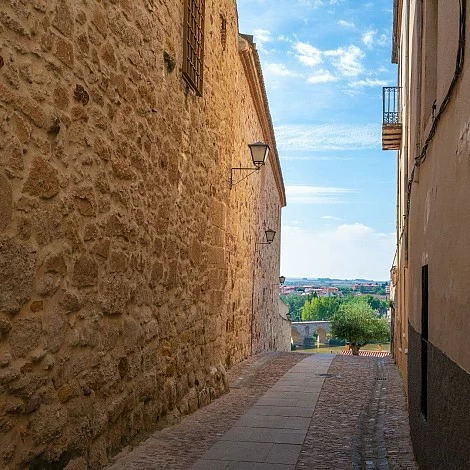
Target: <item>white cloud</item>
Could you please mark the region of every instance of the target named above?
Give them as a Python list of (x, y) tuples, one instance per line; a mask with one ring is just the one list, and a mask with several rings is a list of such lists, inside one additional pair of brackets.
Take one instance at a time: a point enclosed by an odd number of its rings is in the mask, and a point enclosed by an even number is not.
[(310, 66), (314, 66), (322, 63), (321, 51), (315, 47), (307, 43), (305, 43), (298, 41), (294, 47), (298, 54), (297, 56), (300, 62), (305, 65)]
[(361, 61), (365, 57), (365, 53), (358, 47), (354, 45), (351, 45), (346, 48), (341, 47), (335, 50), (328, 50), (324, 52), (325, 56), (332, 57), (333, 59), (333, 64), (343, 75), (352, 77), (360, 74), (365, 69)]
[(322, 83), (333, 82), (338, 80), (338, 78), (334, 76), (331, 72), (327, 70), (322, 69), (309, 76), (307, 80), (308, 83), (315, 84)]
[(291, 152), (286, 156), (281, 156), (281, 161), (345, 161), (352, 160), (354, 157), (346, 156), (326, 155), (306, 154), (308, 155), (303, 154), (299, 154), (295, 152)]
[(390, 41), (387, 35), (383, 33), (379, 35), (377, 30), (369, 30), (362, 34), (362, 41), (368, 49), (372, 49), (374, 45), (378, 45), (382, 47), (389, 45)]
[(356, 190), (347, 188), (310, 186), (302, 185), (286, 185), (286, 193), (288, 204), (333, 204), (347, 202), (351, 195), (357, 192)]
[(333, 220), (337, 221), (342, 219), (341, 218), (333, 216), (327, 215), (323, 216), (322, 215), (321, 219), (326, 220)]
[(377, 280), (389, 280), (389, 272), (395, 248), (395, 233), (381, 233), (361, 223), (352, 223), (313, 230), (309, 230), (296, 226), (282, 226), (281, 271), (283, 275), (293, 277), (367, 278)]
[(279, 41), (291, 43), (292, 41), (293, 40), (289, 37), (285, 35), (282, 34), (278, 36), (278, 39)]
[(367, 78), (362, 80), (353, 81), (349, 83), (349, 86), (353, 88), (375, 87), (383, 87), (388, 85), (388, 83), (386, 80), (382, 80)]
[(390, 43), (391, 45), (391, 39), (385, 34), (381, 34), (378, 39), (377, 42), (380, 46), (388, 46)]
[(351, 29), (355, 29), (356, 28), (355, 23), (344, 20), (340, 20), (336, 23), (339, 25), (343, 27)]
[(295, 74), (289, 70), (284, 64), (274, 63), (270, 63), (265, 66), (266, 70), (274, 75), (283, 76), (290, 76)]
[(300, 151), (351, 150), (377, 148), (380, 146), (381, 138), (381, 129), (379, 124), (368, 124), (364, 125), (342, 124), (335, 125), (329, 124), (315, 125), (281, 126), (275, 127), (275, 132), (278, 144), (279, 152), (287, 154), (292, 151)]
[(322, 6), (325, 4), (324, 0), (298, 0), (299, 3), (303, 5), (312, 6), (313, 8), (317, 8)]
[(254, 42), (256, 43), (258, 50), (266, 52), (265, 45), (267, 43), (271, 42), (272, 40), (271, 33), (269, 30), (261, 29), (255, 29), (253, 33), (254, 37)]
[(370, 30), (363, 33), (362, 37), (362, 41), (366, 47), (370, 49), (373, 47), (375, 39), (375, 34), (376, 36), (377, 32), (378, 31)]

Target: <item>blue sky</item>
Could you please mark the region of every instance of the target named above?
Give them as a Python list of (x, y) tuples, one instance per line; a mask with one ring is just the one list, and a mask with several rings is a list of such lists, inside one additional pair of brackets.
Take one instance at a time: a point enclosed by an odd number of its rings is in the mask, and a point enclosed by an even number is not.
[(281, 274), (290, 277), (327, 277), (387, 280), (395, 249), (396, 171), (396, 151), (381, 151), (382, 87), (396, 84), (396, 66), (391, 64), (392, 0), (237, 0), (240, 32), (253, 35), (261, 60), (287, 194), (287, 207), (283, 209), (281, 241)]

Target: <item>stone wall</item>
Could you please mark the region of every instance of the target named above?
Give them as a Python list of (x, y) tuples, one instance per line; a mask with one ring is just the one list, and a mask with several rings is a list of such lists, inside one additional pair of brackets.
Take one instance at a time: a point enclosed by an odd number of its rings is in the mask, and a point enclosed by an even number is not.
[[(0, 467), (62, 468), (70, 462), (77, 468), (99, 468), (127, 444), (205, 404), (227, 390), (225, 368), (256, 351), (276, 348), (268, 321), (275, 325), (279, 314), (274, 287), (279, 275), (280, 210), (286, 201), (260, 67), (253, 44), (238, 35), (236, 4), (233, 0), (206, 0), (204, 79), (203, 96), (197, 97), (182, 80), (183, 3), (166, 0), (12, 0), (3, 2), (0, 11), (0, 285)], [(250, 165), (247, 144), (261, 139), (272, 145), (269, 160), (263, 169), (229, 189), (230, 167)], [(256, 247), (269, 226), (278, 232), (274, 244)], [(257, 306), (252, 308), (253, 291)]]

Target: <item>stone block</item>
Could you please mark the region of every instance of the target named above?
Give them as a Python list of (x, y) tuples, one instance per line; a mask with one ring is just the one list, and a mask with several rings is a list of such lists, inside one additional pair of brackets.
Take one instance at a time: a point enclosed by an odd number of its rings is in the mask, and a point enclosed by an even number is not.
[(57, 396), (59, 400), (61, 403), (65, 403), (74, 398), (79, 396), (81, 391), (79, 389), (77, 384), (65, 383), (67, 384), (62, 385), (57, 391)]
[(52, 198), (59, 192), (60, 188), (58, 173), (57, 169), (52, 166), (49, 162), (37, 156), (33, 161), (30, 172), (24, 186), (23, 191), (31, 195), (46, 199)]
[(84, 287), (93, 286), (98, 283), (98, 265), (94, 258), (88, 255), (84, 254), (75, 261), (72, 278), (73, 284), (79, 287)]
[(9, 466), (8, 463), (12, 460), (15, 453), (16, 448), (16, 444), (10, 440), (3, 440), (1, 441), (0, 442), (0, 465), (3, 461), (4, 468), (8, 470)]
[(213, 199), (211, 203), (211, 214), (212, 222), (214, 226), (220, 229), (225, 230), (226, 222), (226, 205), (221, 202)]
[(51, 441), (58, 437), (64, 430), (67, 423), (67, 411), (63, 406), (55, 405), (51, 406), (42, 407), (39, 411), (33, 415), (30, 421), (31, 432), (31, 436), (35, 445), (42, 445)]
[(12, 323), (6, 315), (0, 313), (0, 340), (6, 338), (8, 334), (12, 327)]
[(20, 318), (15, 321), (9, 335), (8, 341), (11, 353), (14, 358), (25, 357), (40, 344), (42, 329), (42, 324), (40, 318)]
[(0, 154), (0, 163), (4, 164), (5, 172), (9, 177), (23, 177), (22, 173), (24, 169), (24, 156), (22, 147), (17, 139), (13, 139), (11, 143), (5, 147), (4, 153)]
[(10, 418), (5, 416), (0, 416), (0, 435), (8, 433), (14, 427), (14, 423), (13, 419)]
[(12, 313), (16, 313), (30, 298), (32, 293), (33, 281), (36, 259), (36, 254), (30, 247), (15, 240), (3, 237), (5, 238), (0, 238), (0, 284), (2, 287), (0, 290), (0, 310)]
[(225, 248), (221, 247), (210, 246), (208, 250), (208, 261), (212, 264), (218, 266), (225, 266)]
[(42, 311), (44, 306), (44, 302), (42, 300), (40, 301), (35, 301), (31, 302), (30, 307), (31, 312), (36, 313)]
[(61, 110), (66, 110), (68, 107), (70, 103), (69, 94), (67, 88), (63, 85), (62, 84), (58, 84), (54, 90), (54, 103), (57, 108)]
[(100, 240), (95, 243), (92, 250), (93, 252), (94, 253), (103, 258), (107, 259), (109, 255), (110, 247), (111, 244), (109, 240), (105, 239), (104, 240)]
[(19, 378), (20, 376), (20, 370), (14, 367), (5, 367), (0, 369), (0, 385), (4, 385), (9, 383)]
[(47, 272), (58, 273), (62, 275), (62, 276), (66, 275), (67, 271), (67, 266), (65, 260), (64, 253), (56, 253), (58, 254), (53, 254), (49, 257), (47, 259), (45, 263), (45, 271)]
[(37, 363), (43, 360), (47, 353), (47, 351), (46, 350), (42, 348), (38, 348), (31, 352), (29, 357), (33, 363)]
[(70, 8), (70, 3), (65, 0), (58, 0), (56, 6), (55, 14), (53, 20), (53, 24), (64, 36), (72, 37), (74, 28), (74, 18), (73, 13)]
[[(49, 205), (46, 207), (42, 207), (35, 210), (35, 217), (31, 219), (33, 227), (32, 231), (35, 238), (39, 245), (43, 246), (54, 241), (55, 240), (61, 238), (64, 234), (64, 230), (62, 223), (64, 217), (60, 205)], [(70, 227), (68, 227), (69, 231)]]
[(74, 64), (74, 48), (72, 43), (58, 36), (54, 36), (55, 50), (55, 56), (68, 67), (73, 68)]
[(11, 64), (7, 64), (7, 65), (4, 69), (3, 74), (8, 83), (15, 89), (19, 89), (20, 85), (20, 80), (18, 71), (16, 67)]
[(47, 107), (43, 106), (31, 97), (21, 95), (17, 97), (17, 108), (23, 112), (27, 116), (39, 127), (48, 131), (54, 127), (54, 121), (53, 116), (49, 115)]
[(129, 282), (126, 278), (116, 275), (110, 276), (102, 280), (100, 292), (101, 291), (100, 300), (102, 311), (107, 315), (118, 315), (125, 312), (131, 297), (131, 291)]
[(128, 257), (124, 252), (111, 252), (108, 263), (108, 268), (109, 272), (114, 273), (127, 271), (126, 270), (129, 262)]
[(52, 296), (58, 289), (61, 282), (61, 276), (46, 272), (37, 277), (35, 283), (35, 293), (40, 296)]
[(103, 60), (107, 65), (113, 69), (116, 69), (118, 64), (117, 60), (115, 55), (113, 46), (108, 42), (106, 42), (101, 48), (101, 56)]
[(6, 353), (2, 353), (4, 354), (0, 355), (0, 368), (4, 368), (8, 366), (11, 362), (12, 361), (12, 357), (10, 353), (8, 352)]
[(75, 205), (80, 214), (84, 216), (91, 217), (96, 216), (96, 203), (94, 193), (94, 189), (89, 186), (79, 188), (74, 191)]
[(117, 36), (120, 41), (127, 46), (132, 47), (137, 49), (139, 47), (141, 40), (141, 35), (137, 29), (133, 27), (130, 23), (125, 20), (122, 14), (116, 14), (114, 13), (109, 15), (109, 27), (113, 33)]
[(7, 28), (11, 30), (21, 36), (29, 37), (30, 35), (29, 31), (23, 25), (17, 15), (12, 14), (14, 13), (9, 12), (5, 9), (0, 11), (0, 22)]
[(25, 143), (29, 141), (31, 133), (31, 126), (21, 117), (17, 113), (13, 113), (10, 120), (13, 130), (16, 136), (21, 143)]
[(2, 83), (0, 83), (0, 101), (4, 102), (5, 104), (9, 104), (15, 100), (16, 94), (5, 85)]
[(65, 313), (72, 313), (78, 311), (81, 307), (82, 302), (81, 301), (77, 294), (69, 291), (65, 291), (59, 303), (60, 307), (62, 307), (65, 311)]
[[(91, 443), (89, 448), (88, 463), (88, 468), (102, 468), (109, 463), (107, 451), (108, 451), (108, 444), (106, 436), (100, 436)], [(116, 453), (121, 448), (119, 447), (113, 452)]]
[(12, 217), (12, 190), (11, 185), (6, 176), (0, 173), (0, 232), (5, 231), (9, 225), (11, 221)]
[(52, 353), (58, 352), (64, 341), (68, 326), (65, 315), (56, 311), (48, 309), (42, 316), (42, 323), (45, 345), (48, 351)]
[(77, 37), (76, 43), (77, 43), (79, 50), (82, 54), (88, 54), (90, 49), (90, 45), (88, 40), (88, 36), (85, 32)]
[(102, 9), (97, 5), (96, 5), (93, 11), (93, 13), (91, 19), (92, 24), (96, 27), (97, 31), (104, 37), (108, 36), (107, 35), (107, 28), (108, 28), (106, 16)]

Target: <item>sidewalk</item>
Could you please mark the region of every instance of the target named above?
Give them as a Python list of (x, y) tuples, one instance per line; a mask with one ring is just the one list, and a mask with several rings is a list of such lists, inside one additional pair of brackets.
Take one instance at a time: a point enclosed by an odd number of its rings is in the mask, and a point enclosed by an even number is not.
[(228, 372), (232, 391), (204, 408), (184, 418), (179, 424), (154, 433), (150, 438), (128, 453), (119, 455), (111, 469), (178, 469), (209, 470), (226, 469), (260, 470), (315, 469), (335, 470), (344, 469), (416, 469), (411, 448), (403, 388), (398, 371), (390, 358), (358, 357), (292, 353), (271, 353), (252, 358)]

